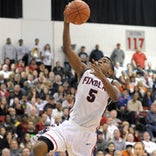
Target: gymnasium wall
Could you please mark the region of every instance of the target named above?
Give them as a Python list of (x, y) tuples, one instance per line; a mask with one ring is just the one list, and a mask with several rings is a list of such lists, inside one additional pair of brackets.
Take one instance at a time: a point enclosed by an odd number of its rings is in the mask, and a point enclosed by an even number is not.
[[(126, 30), (133, 30), (144, 31), (145, 35), (145, 52), (147, 56), (149, 61), (151, 61), (154, 67), (156, 67), (156, 62), (155, 64), (156, 56), (156, 43), (155, 45), (156, 37), (156, 28), (152, 27), (146, 27), (126, 26), (116, 25), (96, 24), (90, 24), (86, 23), (82, 25), (71, 25), (71, 34), (72, 44), (76, 44), (76, 52), (78, 52), (81, 45), (86, 45), (86, 50), (89, 54), (92, 49), (94, 49), (96, 43), (100, 44), (100, 48), (104, 53), (105, 55), (110, 56), (111, 52), (115, 47), (116, 43), (121, 42), (121, 47), (125, 52), (126, 56), (125, 63), (126, 64), (130, 61), (133, 51), (126, 50)], [(12, 44), (16, 45), (19, 38), (24, 38), (24, 44), (28, 47), (34, 43), (34, 40), (37, 36), (40, 40), (40, 45), (42, 46), (46, 44), (46, 43), (50, 43), (55, 57), (55, 61), (60, 60), (63, 62), (64, 58), (61, 47), (62, 45), (63, 22), (54, 22), (43, 20), (38, 20), (10, 19), (0, 18), (0, 51), (5, 42), (6, 38), (9, 37), (12, 39)]]
[[(64, 61), (64, 56), (61, 49), (62, 45), (63, 22), (59, 22), (51, 21), (51, 0), (45, 0), (47, 1), (39, 0), (23, 0), (23, 19), (18, 19), (0, 18), (0, 52), (2, 47), (5, 43), (7, 37), (11, 38), (13, 44), (16, 46), (19, 38), (23, 38), (25, 46), (30, 47), (34, 42), (35, 37), (40, 39), (40, 45), (43, 46), (47, 43), (50, 43), (53, 53), (54, 51), (55, 61), (59, 60)], [(125, 52), (126, 57), (125, 62), (125, 66), (129, 62), (134, 51), (132, 50), (126, 50), (126, 30), (135, 31), (143, 31), (145, 36), (144, 37), (145, 52), (147, 56), (149, 61), (153, 62), (153, 67), (156, 67), (156, 62), (155, 64), (156, 56), (156, 43), (155, 45), (156, 37), (156, 28), (152, 27), (128, 26), (123, 25), (95, 24), (86, 23), (82, 25), (71, 25), (71, 32), (72, 44), (76, 44), (76, 48), (75, 51), (78, 52), (81, 46), (84, 45), (86, 46), (86, 52), (90, 53), (94, 48), (97, 43), (100, 45), (100, 49), (104, 52), (105, 55), (109, 56), (116, 45), (116, 43), (121, 42), (121, 47)], [(0, 59), (1, 63), (3, 61)]]

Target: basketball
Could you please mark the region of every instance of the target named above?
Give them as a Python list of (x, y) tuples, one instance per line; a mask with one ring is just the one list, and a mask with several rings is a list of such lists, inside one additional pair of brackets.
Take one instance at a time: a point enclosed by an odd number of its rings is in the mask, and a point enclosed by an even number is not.
[(78, 25), (85, 23), (89, 19), (90, 15), (90, 9), (88, 5), (88, 4), (81, 0), (73, 0), (73, 1), (69, 3), (65, 9), (65, 16), (68, 22)]

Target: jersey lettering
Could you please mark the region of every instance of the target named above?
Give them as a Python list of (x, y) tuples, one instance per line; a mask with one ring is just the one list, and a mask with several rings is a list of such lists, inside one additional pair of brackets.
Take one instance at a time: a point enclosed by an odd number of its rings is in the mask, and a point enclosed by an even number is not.
[(88, 76), (84, 77), (84, 78), (82, 82), (82, 84), (88, 84), (96, 87), (105, 91), (105, 89), (102, 83), (102, 82), (92, 78), (93, 77), (89, 77)]

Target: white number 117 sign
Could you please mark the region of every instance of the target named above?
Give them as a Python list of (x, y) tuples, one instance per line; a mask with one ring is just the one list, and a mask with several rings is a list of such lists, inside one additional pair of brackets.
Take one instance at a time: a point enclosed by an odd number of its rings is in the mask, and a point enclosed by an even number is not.
[(126, 30), (126, 49), (129, 50), (135, 50), (138, 46), (142, 48), (142, 50), (146, 51), (145, 50), (145, 35), (144, 31), (138, 31)]

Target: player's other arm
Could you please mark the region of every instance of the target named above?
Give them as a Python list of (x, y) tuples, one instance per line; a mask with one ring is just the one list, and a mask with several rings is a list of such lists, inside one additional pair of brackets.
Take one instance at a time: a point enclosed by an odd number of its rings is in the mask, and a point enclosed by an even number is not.
[(78, 56), (72, 49), (71, 45), (70, 32), (70, 27), (69, 23), (65, 20), (64, 22), (63, 37), (63, 50), (72, 68), (74, 69), (78, 76), (80, 78), (85, 69), (87, 68), (85, 64), (83, 64)]

